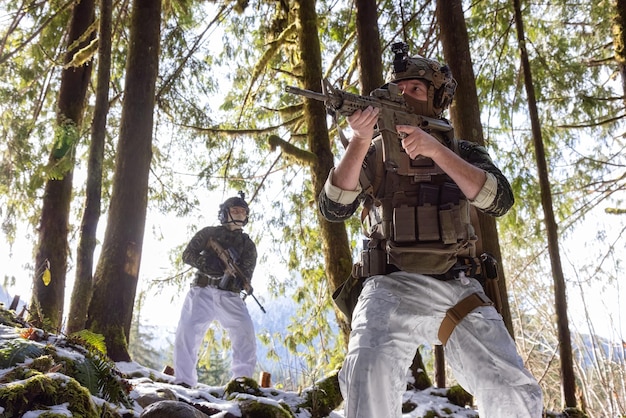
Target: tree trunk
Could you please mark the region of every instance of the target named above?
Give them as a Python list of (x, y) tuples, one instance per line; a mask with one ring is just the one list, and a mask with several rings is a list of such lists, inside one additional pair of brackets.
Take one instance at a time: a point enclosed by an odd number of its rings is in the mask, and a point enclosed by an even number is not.
[[(36, 270), (33, 279), (33, 292), (30, 307), (30, 321), (37, 325), (57, 331), (61, 331), (63, 314), (68, 252), (68, 228), (76, 145), (79, 139), (87, 89), (91, 74), (91, 60), (77, 67), (69, 66), (62, 71), (60, 89), (57, 104), (58, 109), (53, 148), (48, 160), (49, 178), (45, 185), (35, 261)], [(68, 38), (68, 48), (84, 34), (94, 20), (94, 0), (82, 0), (76, 4), (72, 12)], [(67, 51), (64, 62), (69, 63), (77, 51), (89, 44), (94, 35), (90, 35), (77, 46)]]
[(158, 70), (161, 0), (135, 0), (133, 3), (123, 107), (113, 186), (106, 230), (101, 254), (94, 277), (94, 292), (88, 311), (87, 327), (94, 332), (104, 335), (109, 357), (114, 361), (130, 361), (127, 347), (139, 272), (146, 215), (149, 172), (151, 156), (155, 87)]
[[(311, 177), (314, 196), (318, 196), (334, 163), (326, 122), (326, 109), (320, 101), (306, 99), (304, 112), (306, 120), (308, 145), (311, 152), (317, 156), (318, 160), (317, 164), (312, 165)], [(321, 92), (322, 69), (321, 54), (318, 32), (317, 14), (314, 1), (299, 0), (298, 17), (301, 23), (301, 31), (299, 36), (303, 73), (303, 84), (305, 89)], [(345, 225), (341, 223), (332, 223), (323, 218), (318, 210), (318, 217), (322, 239), (322, 249), (324, 255), (327, 275), (331, 292), (347, 279), (351, 273), (352, 263), (352, 257)], [(347, 342), (349, 334), (349, 325), (337, 311), (338, 323)]]
[(565, 405), (569, 408), (576, 408), (576, 389), (572, 355), (571, 338), (568, 324), (567, 309), (567, 299), (565, 281), (560, 258), (558, 236), (558, 229), (555, 219), (547, 164), (538, 112), (529, 60), (526, 48), (520, 0), (513, 0), (515, 12), (515, 20), (525, 87), (528, 101), (529, 113), (540, 187), (541, 199), (546, 227), (549, 253), (554, 282), (556, 315), (559, 340), (559, 350), (561, 366), (561, 375)]
[(361, 94), (367, 95), (372, 91), (381, 86), (384, 82), (383, 76), (382, 57), (378, 25), (377, 4), (376, 0), (356, 0), (356, 21), (357, 41), (360, 69)]
[[(458, 0), (443, 0), (437, 2), (436, 11), (440, 29), (440, 35), (445, 59), (458, 83), (454, 101), (450, 109), (452, 123), (457, 137), (483, 145), (485, 144), (480, 115), (479, 103), (469, 46), (469, 40), (467, 32), (462, 2)], [(496, 220), (492, 217), (476, 211), (478, 222), (476, 226), (479, 246), (478, 251), (491, 253), (502, 267), (501, 251), (496, 224)], [(502, 305), (500, 312), (507, 328), (512, 337), (514, 332), (508, 299), (507, 287), (503, 269), (500, 267), (498, 281), (499, 298)]]
[(68, 316), (66, 330), (68, 334), (78, 331), (84, 328), (87, 315), (87, 311), (92, 292), (93, 255), (96, 244), (96, 234), (101, 208), (102, 169), (107, 118), (111, 60), (111, 34), (112, 0), (100, 0), (100, 19), (96, 100), (91, 132), (86, 190), (86, 198), (77, 253), (76, 276)]
[(618, 66), (618, 70), (621, 78), (622, 86), (623, 100), (626, 107), (626, 0), (615, 0), (615, 15), (613, 19), (613, 35), (614, 55)]

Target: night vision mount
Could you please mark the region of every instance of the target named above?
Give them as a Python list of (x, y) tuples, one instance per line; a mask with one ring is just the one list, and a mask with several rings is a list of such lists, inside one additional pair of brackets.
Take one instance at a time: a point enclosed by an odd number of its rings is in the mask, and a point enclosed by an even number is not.
[(406, 43), (402, 42), (396, 42), (391, 45), (392, 52), (395, 54), (393, 63), (394, 73), (400, 73), (406, 71), (409, 57), (408, 55), (409, 47)]

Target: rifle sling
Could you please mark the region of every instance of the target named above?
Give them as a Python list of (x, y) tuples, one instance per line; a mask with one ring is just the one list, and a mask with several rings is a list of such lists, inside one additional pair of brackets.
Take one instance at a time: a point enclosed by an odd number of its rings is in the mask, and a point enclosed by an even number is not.
[(473, 293), (459, 302), (447, 311), (446, 315), (441, 324), (438, 333), (438, 337), (442, 345), (445, 345), (456, 326), (458, 324), (470, 313), (476, 308), (483, 306), (493, 306), (493, 302), (482, 293)]

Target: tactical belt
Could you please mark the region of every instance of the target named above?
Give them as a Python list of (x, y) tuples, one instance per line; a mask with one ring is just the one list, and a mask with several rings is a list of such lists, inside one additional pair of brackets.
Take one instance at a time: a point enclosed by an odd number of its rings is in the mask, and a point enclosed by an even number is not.
[(192, 282), (192, 286), (202, 287), (206, 287), (208, 286), (217, 288), (221, 280), (221, 277), (214, 277), (199, 273), (196, 274)]
[(216, 288), (222, 290), (233, 291), (231, 292), (239, 293), (242, 289), (224, 289), (219, 286), (222, 280), (222, 276), (218, 277), (210, 276), (200, 272), (196, 272), (195, 276), (190, 286), (204, 287), (208, 287), (207, 286)]
[[(438, 280), (447, 281), (459, 278), (460, 272), (464, 272), (466, 277), (475, 278), (479, 276), (480, 266), (480, 259), (467, 257), (458, 257), (459, 261), (451, 268), (447, 272), (440, 274), (424, 274)], [(355, 277), (364, 278), (370, 277), (374, 275), (387, 274), (399, 271), (401, 270), (393, 264), (386, 263), (380, 267), (375, 267), (369, 264), (364, 269), (362, 263), (354, 263), (352, 273)]]
[(492, 301), (487, 296), (482, 293), (473, 293), (459, 302), (447, 311), (446, 315), (441, 324), (438, 333), (438, 337), (442, 345), (445, 345), (456, 326), (466, 316), (476, 308), (483, 306), (493, 306)]

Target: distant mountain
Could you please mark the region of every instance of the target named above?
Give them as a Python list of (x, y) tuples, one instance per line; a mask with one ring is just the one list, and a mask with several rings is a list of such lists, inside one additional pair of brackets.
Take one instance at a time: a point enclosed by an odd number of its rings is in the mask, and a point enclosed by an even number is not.
[(596, 337), (586, 334), (576, 334), (572, 336), (573, 340), (572, 344), (574, 353), (575, 361), (588, 367), (593, 367), (597, 364), (597, 360), (600, 358), (618, 363), (624, 363), (626, 358), (626, 344), (624, 341), (618, 342), (612, 342), (606, 338)]

